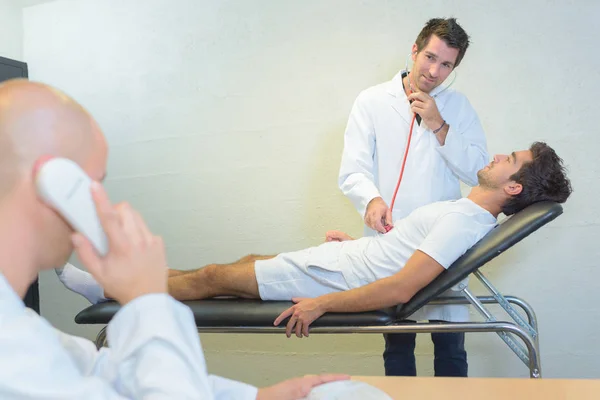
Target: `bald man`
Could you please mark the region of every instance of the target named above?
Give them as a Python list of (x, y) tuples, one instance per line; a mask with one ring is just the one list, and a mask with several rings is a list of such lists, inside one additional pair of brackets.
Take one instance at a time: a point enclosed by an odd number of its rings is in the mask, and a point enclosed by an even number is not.
[[(294, 379), (263, 389), (207, 374), (204, 358), (191, 311), (167, 294), (167, 264), (162, 240), (149, 231), (141, 216), (127, 204), (112, 205), (100, 184), (106, 173), (107, 145), (101, 130), (91, 116), (71, 98), (49, 86), (24, 80), (13, 80), (0, 85), (0, 291), (0, 398), (97, 399), (231, 399), (295, 399), (303, 397), (317, 384), (348, 377), (338, 374)], [(74, 250), (93, 277), (123, 306), (107, 327), (110, 347), (97, 350), (91, 341), (65, 334), (55, 329), (45, 320), (24, 306), (22, 299), (39, 272), (63, 265)], [(40, 201), (35, 190), (34, 179), (36, 170), (47, 157), (66, 157), (78, 163), (94, 181), (92, 193), (100, 220), (108, 238), (110, 251), (105, 257), (99, 257), (85, 238), (76, 232), (52, 209)]]

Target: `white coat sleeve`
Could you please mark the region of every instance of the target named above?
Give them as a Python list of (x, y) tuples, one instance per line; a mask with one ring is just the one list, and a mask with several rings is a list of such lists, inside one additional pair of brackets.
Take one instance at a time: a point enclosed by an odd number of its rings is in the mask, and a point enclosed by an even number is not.
[[(104, 347), (97, 351), (94, 343), (89, 340), (79, 337), (66, 334), (56, 329), (62, 345), (69, 354), (83, 375), (92, 375), (101, 376), (110, 375), (109, 366), (111, 348)], [(259, 389), (251, 385), (218, 376), (209, 374), (208, 378), (212, 394), (215, 400), (235, 399), (246, 400), (255, 400)]]
[(373, 198), (382, 196), (374, 182), (374, 168), (375, 134), (373, 123), (367, 111), (361, 93), (356, 100), (352, 108), (344, 135), (344, 145), (341, 164), (338, 179), (338, 184), (343, 194), (346, 195), (363, 218), (368, 204)]
[(167, 295), (153, 294), (140, 297), (127, 304), (115, 315), (108, 328), (108, 338), (111, 348), (97, 353), (91, 342), (66, 335), (59, 337), (53, 327), (40, 317), (34, 318), (24, 312), (4, 318), (0, 335), (0, 351), (3, 374), (0, 380), (0, 398), (79, 399), (93, 400), (98, 399), (214, 399), (194, 321), (190, 310)]
[(106, 353), (110, 351), (108, 348), (102, 348), (99, 350), (96, 349), (96, 345), (90, 340), (80, 337), (67, 334), (55, 328), (55, 331), (64, 350), (67, 352), (77, 368), (84, 377), (96, 373), (98, 366), (102, 366), (104, 363)]
[(446, 162), (451, 171), (462, 181), (471, 186), (478, 185), (477, 172), (488, 164), (489, 158), (484, 130), (476, 113), (465, 97), (463, 109), (460, 116), (451, 123), (443, 146), (438, 147), (437, 149)]
[(255, 400), (259, 389), (251, 385), (214, 375), (209, 375), (209, 378), (214, 396), (215, 400), (225, 400), (229, 399), (244, 400)]
[(116, 384), (119, 391), (133, 398), (142, 398), (213, 399), (204, 358), (192, 311), (166, 294), (151, 294), (133, 300), (120, 310), (113, 318), (107, 327), (107, 337), (111, 350), (108, 362), (110, 370), (105, 371)]

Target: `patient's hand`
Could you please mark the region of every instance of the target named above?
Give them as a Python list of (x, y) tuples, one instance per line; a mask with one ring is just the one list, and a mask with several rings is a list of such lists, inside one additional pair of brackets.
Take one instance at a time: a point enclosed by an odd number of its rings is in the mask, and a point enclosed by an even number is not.
[(343, 232), (336, 230), (331, 230), (326, 233), (326, 242), (336, 241), (341, 242), (341, 241), (354, 240), (354, 238)]
[(336, 374), (323, 374), (321, 375), (290, 379), (268, 387), (259, 389), (256, 400), (298, 400), (306, 397), (314, 387), (318, 386), (325, 383), (342, 380), (346, 380), (350, 379), (350, 375)]
[(274, 326), (278, 326), (285, 318), (290, 317), (286, 327), (286, 336), (289, 338), (294, 330), (298, 338), (302, 338), (303, 335), (307, 337), (309, 336), (309, 325), (318, 318), (325, 313), (320, 298), (293, 298), (292, 301), (296, 304), (279, 315), (274, 322)]

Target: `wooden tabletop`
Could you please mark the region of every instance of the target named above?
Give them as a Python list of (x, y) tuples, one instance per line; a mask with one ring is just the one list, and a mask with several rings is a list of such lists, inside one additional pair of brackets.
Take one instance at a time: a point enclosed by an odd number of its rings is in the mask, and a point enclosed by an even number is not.
[(456, 400), (479, 399), (488, 400), (525, 399), (529, 400), (536, 399), (552, 400), (557, 399), (600, 399), (600, 380), (568, 379), (488, 378), (403, 377), (353, 376), (352, 379), (368, 383), (384, 391), (394, 399), (419, 399)]

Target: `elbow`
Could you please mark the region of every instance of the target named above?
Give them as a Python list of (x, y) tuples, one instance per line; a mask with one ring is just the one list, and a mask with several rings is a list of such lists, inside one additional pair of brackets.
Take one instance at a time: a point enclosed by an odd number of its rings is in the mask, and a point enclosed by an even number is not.
[(354, 172), (348, 170), (342, 166), (338, 174), (338, 179), (337, 181), (339, 189), (345, 194), (349, 192), (356, 183), (351, 179), (350, 179)]
[(346, 182), (348, 175), (342, 175), (340, 174), (338, 178), (338, 187), (342, 192), (345, 196), (347, 194), (348, 190)]
[(473, 187), (479, 184), (478, 173), (481, 169), (485, 167), (486, 163), (476, 162), (478, 163), (471, 164), (466, 171), (462, 174), (463, 176), (461, 177), (464, 183), (472, 187)]
[(398, 291), (397, 291), (394, 297), (395, 304), (404, 304), (409, 302), (414, 295), (414, 294), (407, 290), (400, 290)]
[(416, 294), (418, 292), (422, 289), (422, 286), (418, 284), (404, 284), (402, 285), (398, 285), (397, 289), (395, 292), (395, 299), (397, 302), (397, 304), (405, 304), (409, 302)]

